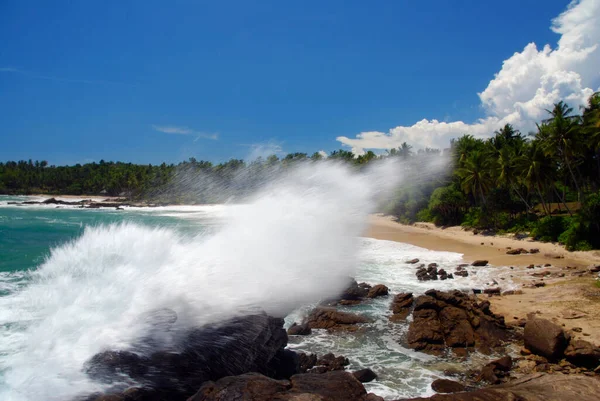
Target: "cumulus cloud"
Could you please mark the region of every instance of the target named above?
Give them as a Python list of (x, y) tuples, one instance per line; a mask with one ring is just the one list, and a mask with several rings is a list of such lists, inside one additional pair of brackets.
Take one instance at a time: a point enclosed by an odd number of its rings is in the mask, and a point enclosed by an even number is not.
[(191, 135), (195, 137), (195, 142), (199, 139), (205, 139), (218, 140), (218, 133), (206, 133), (194, 130), (187, 127), (173, 126), (166, 126), (152, 125), (152, 128), (156, 131), (168, 134), (183, 135)]
[(535, 122), (545, 117), (546, 110), (562, 99), (574, 108), (585, 104), (590, 95), (600, 89), (600, 0), (574, 0), (565, 11), (552, 21), (551, 29), (561, 36), (554, 50), (549, 44), (538, 50), (536, 43), (529, 43), (521, 52), (517, 52), (503, 63), (502, 68), (479, 95), (486, 116), (470, 124), (462, 121), (448, 122), (424, 119), (411, 126), (398, 126), (386, 132), (363, 132), (352, 138), (341, 136), (336, 139), (352, 149), (356, 154), (363, 154), (365, 149), (388, 149), (397, 147), (404, 141), (419, 147), (447, 147), (451, 138), (467, 134), (482, 138), (488, 137), (496, 130), (509, 122), (522, 131), (527, 132), (535, 127)]

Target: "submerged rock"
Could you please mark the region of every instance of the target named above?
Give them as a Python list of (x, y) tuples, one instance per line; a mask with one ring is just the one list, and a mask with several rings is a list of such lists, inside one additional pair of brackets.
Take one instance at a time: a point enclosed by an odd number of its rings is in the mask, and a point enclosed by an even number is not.
[(353, 372), (354, 377), (362, 383), (367, 383), (377, 379), (377, 374), (370, 369), (366, 368), (367, 369), (363, 369)]
[(312, 329), (327, 329), (331, 331), (354, 331), (358, 329), (357, 324), (370, 322), (370, 320), (365, 317), (356, 314), (338, 311), (334, 308), (326, 307), (317, 307), (311, 312), (307, 318), (307, 324)]
[(293, 323), (287, 331), (288, 336), (289, 335), (310, 335), (312, 331), (308, 324), (309, 323), (296, 324), (298, 323)]

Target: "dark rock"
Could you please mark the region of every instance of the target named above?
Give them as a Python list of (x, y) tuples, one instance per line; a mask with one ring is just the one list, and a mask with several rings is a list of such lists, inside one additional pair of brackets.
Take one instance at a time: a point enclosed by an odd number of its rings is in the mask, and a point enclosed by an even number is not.
[(512, 366), (512, 359), (510, 356), (506, 356), (491, 362), (483, 367), (480, 374), (480, 379), (481, 379), (491, 384), (497, 384), (501, 382), (503, 378), (507, 376), (507, 373), (511, 370)]
[(503, 342), (512, 338), (512, 334), (506, 326), (502, 317), (494, 315), (489, 309), (490, 305), (488, 301), (479, 303), (473, 298), (466, 294), (459, 291), (443, 292), (434, 290), (430, 290), (415, 300), (414, 306), (413, 319), (409, 327), (406, 340), (410, 348), (439, 356), (448, 347), (457, 353), (464, 354), (471, 349), (476, 349), (484, 353), (490, 353), (493, 349), (501, 346)]
[(567, 345), (567, 340), (564, 332), (562, 328), (548, 320), (536, 318), (529, 318), (524, 329), (524, 335), (525, 347), (533, 353), (544, 357), (551, 361), (560, 360)]
[(196, 394), (189, 398), (188, 401), (224, 401), (228, 400), (251, 401), (259, 401), (271, 399), (275, 394), (285, 392), (291, 388), (290, 382), (286, 380), (275, 380), (257, 373), (248, 373), (237, 376), (231, 376), (222, 378), (215, 382), (210, 381), (202, 385)]
[(356, 314), (337, 311), (335, 308), (317, 307), (311, 312), (307, 318), (307, 324), (312, 329), (327, 329), (333, 331), (341, 330), (354, 331), (358, 329), (357, 324), (370, 322), (370, 320), (365, 317)]
[(288, 336), (289, 335), (310, 335), (312, 331), (308, 324), (309, 323), (305, 323), (299, 324), (293, 323), (287, 331)]
[(521, 253), (520, 249), (511, 249), (506, 252), (506, 254), (511, 255), (519, 255)]
[(540, 252), (541, 251), (537, 248), (533, 248), (529, 250), (529, 253), (534, 254), (536, 254)]
[(368, 291), (367, 298), (374, 298), (388, 295), (389, 291), (388, 287), (382, 284), (379, 284), (374, 286)]
[(318, 355), (314, 354), (298, 353), (300, 368), (300, 373), (305, 373), (309, 370), (313, 368), (317, 363), (317, 356)]
[(487, 260), (476, 260), (471, 265), (471, 266), (480, 267), (485, 266), (489, 263), (488, 262)]
[(336, 356), (332, 353), (328, 353), (317, 359), (317, 364), (316, 362), (317, 367), (325, 367), (325, 371), (345, 370), (345, 366), (349, 365), (349, 359), (343, 356)]
[(395, 321), (400, 321), (406, 319), (410, 313), (414, 299), (413, 294), (411, 293), (398, 293), (394, 298), (390, 306), (390, 308), (393, 314), (390, 318), (390, 320)]
[(435, 379), (431, 385), (432, 389), (438, 393), (452, 393), (461, 392), (465, 391), (465, 386), (455, 381), (444, 379)]
[[(292, 386), (288, 393), (291, 394), (304, 394), (302, 393), (315, 394), (321, 396), (323, 400), (332, 401), (357, 401), (364, 400), (366, 396), (366, 392), (362, 384), (351, 373), (340, 371), (333, 371), (322, 374), (304, 374), (296, 375), (291, 378), (291, 382)], [(293, 398), (286, 398), (290, 400)]]
[(417, 258), (413, 259), (406, 261), (407, 264), (415, 264), (419, 262), (419, 260), (420, 259)]
[(155, 388), (157, 393), (139, 398), (140, 401), (152, 401), (164, 399), (184, 399), (197, 391), (204, 382), (217, 380), (223, 377), (250, 372), (258, 372), (274, 377), (288, 377), (300, 371), (298, 357), (291, 351), (284, 349), (287, 344), (287, 335), (283, 327), (283, 319), (270, 317), (265, 314), (256, 314), (234, 318), (217, 325), (208, 325), (181, 334), (181, 342), (171, 350), (155, 351), (146, 358), (129, 351), (106, 351), (96, 355), (86, 363), (86, 370), (90, 377), (113, 383), (124, 383), (123, 375), (126, 375), (150, 388)]
[(584, 340), (571, 340), (564, 353), (567, 360), (575, 365), (585, 367), (589, 369), (594, 369), (600, 365), (600, 348)]
[(367, 383), (377, 379), (377, 376), (375, 372), (368, 368), (364, 369), (363, 369), (353, 372), (354, 377), (362, 383)]
[(341, 300), (361, 300), (365, 298), (369, 291), (370, 287), (362, 282), (360, 286), (354, 279), (349, 279), (348, 287), (343, 291), (339, 298)]
[(483, 293), (489, 295), (500, 295), (501, 293), (501, 289), (498, 287), (494, 288), (488, 288), (483, 290)]
[(466, 270), (462, 270), (458, 271), (455, 271), (454, 274), (455, 276), (468, 277), (469, 275), (468, 271)]

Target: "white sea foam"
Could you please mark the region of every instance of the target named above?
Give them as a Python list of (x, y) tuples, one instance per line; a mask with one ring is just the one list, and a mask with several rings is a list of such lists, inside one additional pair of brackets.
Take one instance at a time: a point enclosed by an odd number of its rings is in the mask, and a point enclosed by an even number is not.
[(169, 229), (126, 224), (87, 228), (79, 239), (53, 250), (47, 260), (34, 272), (31, 285), (2, 298), (4, 309), (0, 322), (3, 331), (0, 342), (2, 381), (0, 385), (0, 399), (9, 401), (50, 400), (66, 400), (78, 394), (101, 389), (101, 385), (90, 380), (82, 370), (83, 363), (96, 353), (107, 348), (126, 348), (144, 334), (145, 325), (138, 323), (140, 315), (158, 308), (170, 308), (179, 315), (175, 328), (186, 328), (216, 321), (257, 307), (275, 315), (284, 315), (303, 304), (309, 304), (338, 292), (346, 277), (353, 274), (358, 263), (359, 239), (375, 200), (374, 195), (396, 184), (397, 169), (388, 166), (375, 173), (358, 175), (339, 165), (322, 163), (320, 166), (301, 167), (269, 185), (245, 207), (228, 209), (226, 223), (216, 234), (209, 236), (183, 236)]

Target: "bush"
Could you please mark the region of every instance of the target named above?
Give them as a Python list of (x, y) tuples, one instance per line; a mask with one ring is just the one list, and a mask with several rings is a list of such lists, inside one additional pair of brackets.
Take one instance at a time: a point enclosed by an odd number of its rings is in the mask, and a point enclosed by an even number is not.
[(428, 209), (433, 221), (437, 225), (457, 225), (461, 223), (464, 214), (464, 210), (467, 204), (464, 194), (452, 185), (449, 186), (437, 188), (432, 194), (429, 200)]
[(531, 232), (531, 236), (536, 239), (545, 242), (554, 242), (559, 241), (559, 237), (567, 228), (567, 222), (568, 218), (559, 216), (547, 216), (538, 220), (533, 227)]

